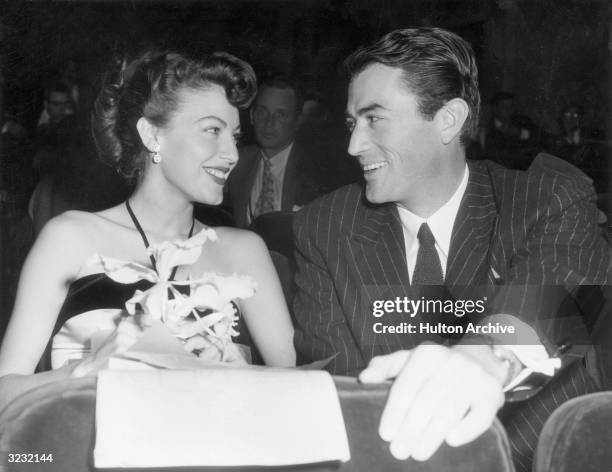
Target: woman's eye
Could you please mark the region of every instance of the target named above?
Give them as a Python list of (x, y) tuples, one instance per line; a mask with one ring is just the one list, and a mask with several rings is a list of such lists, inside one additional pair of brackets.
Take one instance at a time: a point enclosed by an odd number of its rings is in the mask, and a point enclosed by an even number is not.
[(243, 137), (241, 134), (234, 134), (233, 137), (234, 141), (237, 145), (240, 144), (241, 141)]
[(204, 129), (205, 132), (217, 135), (220, 133), (221, 129), (220, 127), (209, 127)]

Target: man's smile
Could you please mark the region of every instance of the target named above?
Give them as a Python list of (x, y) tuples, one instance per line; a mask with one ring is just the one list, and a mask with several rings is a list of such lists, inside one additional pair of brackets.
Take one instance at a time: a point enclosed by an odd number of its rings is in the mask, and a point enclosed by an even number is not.
[(364, 173), (370, 173), (378, 169), (388, 166), (388, 162), (386, 161), (381, 161), (383, 162), (378, 162), (367, 164), (363, 164), (362, 167)]

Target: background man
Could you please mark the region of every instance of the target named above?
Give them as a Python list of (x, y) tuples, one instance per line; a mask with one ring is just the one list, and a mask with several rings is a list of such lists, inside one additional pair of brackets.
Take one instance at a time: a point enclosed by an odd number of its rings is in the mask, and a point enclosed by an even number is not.
[(303, 101), (297, 86), (290, 78), (278, 75), (263, 81), (260, 85), (259, 92), (249, 113), (254, 130), (256, 145), (248, 146), (241, 149), (239, 162), (228, 180), (229, 194), (235, 220), (238, 226), (247, 226), (258, 216), (264, 213), (281, 210), (291, 211), (299, 198), (300, 180), (297, 170), (300, 163), (305, 157), (305, 151), (301, 145), (295, 142), (295, 135), (299, 125)]
[[(578, 170), (552, 157), (537, 158), (530, 171), (511, 171), (486, 160), (466, 164), (464, 144), (476, 131), (480, 101), (474, 55), (470, 45), (454, 34), (434, 27), (393, 31), (371, 46), (357, 50), (346, 60), (350, 76), (346, 121), (351, 133), (349, 152), (357, 158), (363, 170), (366, 185), (349, 185), (305, 207), (296, 217), (295, 230), (298, 262), (295, 341), (298, 354), (304, 362), (336, 355), (328, 368), (335, 374), (355, 374), (369, 364), (359, 377), (364, 382), (377, 382), (395, 378), (378, 430), (396, 458), (428, 459), (444, 441), (453, 446), (468, 443), (490, 426), (504, 400), (503, 391), (525, 366), (550, 372), (553, 364), (541, 343), (551, 348), (561, 342), (561, 333), (531, 328), (537, 319), (556, 316), (561, 301), (568, 305), (567, 295), (582, 284), (605, 284), (609, 278), (610, 252), (597, 225), (597, 210), (591, 199), (593, 191), (589, 181)], [(502, 324), (515, 326), (521, 337), (513, 342), (532, 346), (527, 351), (498, 345), (490, 338), (454, 344), (421, 344), (428, 340), (441, 340), (425, 333), (372, 335), (373, 301), (417, 294), (427, 285), (444, 285), (454, 300), (476, 299), (479, 286), (486, 289), (489, 314), (507, 313), (514, 316), (497, 318)], [(528, 411), (507, 415), (505, 422), (513, 447), (513, 456), (519, 470), (529, 470), (532, 452), (544, 420), (562, 400), (596, 388), (594, 381), (577, 362), (529, 401)], [(425, 314), (415, 321), (428, 321)]]

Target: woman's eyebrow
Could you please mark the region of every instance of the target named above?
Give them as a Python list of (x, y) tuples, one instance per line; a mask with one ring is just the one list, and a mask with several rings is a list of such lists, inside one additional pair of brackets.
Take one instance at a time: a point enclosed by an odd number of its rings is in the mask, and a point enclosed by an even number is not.
[(199, 119), (195, 120), (195, 123), (209, 119), (214, 119), (220, 122), (224, 126), (228, 126), (226, 121), (215, 115), (207, 115), (209, 116), (205, 116), (198, 118)]

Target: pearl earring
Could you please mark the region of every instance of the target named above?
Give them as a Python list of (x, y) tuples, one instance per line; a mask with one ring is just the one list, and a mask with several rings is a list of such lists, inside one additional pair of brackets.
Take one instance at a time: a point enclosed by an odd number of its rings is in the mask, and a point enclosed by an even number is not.
[(155, 150), (152, 157), (152, 161), (154, 164), (158, 164), (162, 161), (162, 157), (158, 150)]

